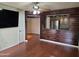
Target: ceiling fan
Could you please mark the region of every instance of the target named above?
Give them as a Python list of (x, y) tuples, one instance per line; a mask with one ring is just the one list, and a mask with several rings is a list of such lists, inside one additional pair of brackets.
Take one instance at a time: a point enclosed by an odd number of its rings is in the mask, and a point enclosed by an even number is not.
[(39, 2), (34, 2), (33, 9), (33, 14), (40, 14), (39, 5), (38, 6)]
[(43, 3), (39, 2), (32, 2), (32, 7), (33, 5), (32, 10), (33, 14), (39, 14), (44, 11), (50, 11), (52, 10), (39, 6)]

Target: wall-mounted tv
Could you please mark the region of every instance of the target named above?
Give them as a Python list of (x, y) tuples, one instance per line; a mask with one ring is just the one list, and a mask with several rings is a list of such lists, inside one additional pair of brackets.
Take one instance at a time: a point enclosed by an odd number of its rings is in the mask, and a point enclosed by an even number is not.
[(0, 28), (15, 27), (19, 26), (18, 25), (18, 19), (19, 13), (15, 11), (8, 10), (4, 9), (3, 9), (1, 10), (0, 11)]

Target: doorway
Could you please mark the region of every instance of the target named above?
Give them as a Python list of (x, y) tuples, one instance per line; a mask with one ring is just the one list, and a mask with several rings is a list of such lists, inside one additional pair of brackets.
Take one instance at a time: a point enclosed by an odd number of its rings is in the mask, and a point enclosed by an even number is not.
[(34, 36), (38, 36), (39, 35), (40, 37), (40, 18), (27, 18), (25, 22), (25, 27), (26, 35), (25, 33), (26, 37), (26, 40), (28, 40), (28, 38), (32, 38), (33, 37), (34, 39)]

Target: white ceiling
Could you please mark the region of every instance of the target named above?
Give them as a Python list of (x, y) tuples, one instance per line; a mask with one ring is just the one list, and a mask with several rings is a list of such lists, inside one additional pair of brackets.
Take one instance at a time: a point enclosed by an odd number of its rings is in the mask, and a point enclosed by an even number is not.
[[(79, 2), (39, 2), (39, 6), (41, 11), (46, 11), (51, 10), (62, 9), (75, 7), (79, 7)], [(5, 5), (17, 8), (29, 11), (30, 11), (34, 10), (32, 9), (33, 5), (33, 2), (4, 2), (0, 3), (1, 4), (5, 4)]]

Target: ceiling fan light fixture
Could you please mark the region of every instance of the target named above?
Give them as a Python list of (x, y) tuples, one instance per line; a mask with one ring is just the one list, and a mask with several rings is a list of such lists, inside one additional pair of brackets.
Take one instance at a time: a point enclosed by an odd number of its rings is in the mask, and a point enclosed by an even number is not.
[(35, 15), (36, 14), (40, 14), (38, 3), (36, 3), (38, 2), (34, 3), (33, 8), (33, 14)]
[(37, 12), (35, 9), (33, 12), (34, 15), (38, 13)]
[(37, 13), (40, 14), (40, 11), (38, 9)]
[(35, 5), (34, 4), (33, 9), (38, 10), (39, 8), (39, 6)]
[(36, 14), (40, 14), (40, 11), (38, 10), (34, 10), (33, 12), (34, 16)]

